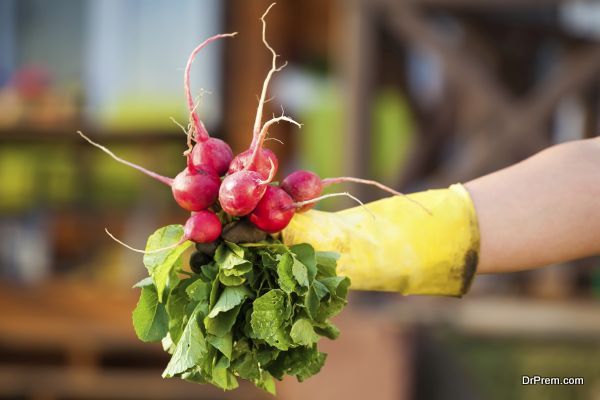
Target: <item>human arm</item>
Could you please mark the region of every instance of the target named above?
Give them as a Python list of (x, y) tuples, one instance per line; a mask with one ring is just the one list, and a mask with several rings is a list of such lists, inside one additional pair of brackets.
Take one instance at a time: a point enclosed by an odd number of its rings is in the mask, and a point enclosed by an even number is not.
[(496, 273), (523, 270), (593, 255), (600, 253), (600, 138), (565, 143), (549, 148), (515, 165), (471, 181), (465, 184), (474, 203), (479, 223), (481, 243), (477, 273)]

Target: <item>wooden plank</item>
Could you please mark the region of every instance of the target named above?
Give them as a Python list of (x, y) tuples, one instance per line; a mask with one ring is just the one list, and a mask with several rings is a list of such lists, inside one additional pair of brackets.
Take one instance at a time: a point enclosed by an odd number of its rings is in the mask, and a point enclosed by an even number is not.
[(458, 300), (454, 299), (432, 298), (415, 299), (408, 304), (393, 306), (388, 310), (390, 317), (403, 324), (418, 324), (432, 327), (442, 325), (449, 327), (463, 334), (490, 337), (512, 337), (531, 338), (537, 340), (545, 339), (578, 340), (600, 340), (600, 303), (596, 301), (561, 300), (556, 301), (509, 297), (474, 297)]
[[(371, 124), (370, 112), (373, 101), (374, 91), (376, 47), (376, 35), (374, 23), (373, 8), (368, 1), (360, 0), (352, 0), (345, 3), (345, 7), (340, 8), (342, 23), (341, 28), (345, 31), (343, 48), (346, 49), (341, 55), (343, 61), (339, 64), (343, 81), (346, 115), (345, 128), (345, 148), (341, 150), (344, 155), (345, 164), (343, 170), (345, 175), (361, 177), (368, 176), (369, 171)], [(364, 186), (351, 184), (349, 190), (364, 201), (372, 199), (373, 191)]]
[(187, 382), (177, 379), (162, 379), (160, 370), (137, 371), (120, 369), (97, 371), (89, 370), (84, 368), (72, 369), (66, 369), (55, 367), (28, 367), (16, 365), (5, 365), (0, 367), (0, 394), (3, 398), (13, 396), (38, 396), (42, 394), (51, 398), (104, 399), (168, 399), (172, 400), (193, 398), (199, 400), (207, 399), (240, 400), (252, 399), (257, 400), (272, 398), (273, 397), (254, 387), (250, 383), (242, 382), (238, 390), (231, 392), (225, 392), (210, 385), (200, 385)]

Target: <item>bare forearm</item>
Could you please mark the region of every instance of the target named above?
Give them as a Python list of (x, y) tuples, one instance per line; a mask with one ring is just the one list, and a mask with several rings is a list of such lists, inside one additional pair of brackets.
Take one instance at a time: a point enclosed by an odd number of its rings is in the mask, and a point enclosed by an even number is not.
[(518, 164), (472, 181), (465, 185), (471, 195), (477, 211), (481, 236), (481, 249), (478, 273), (489, 273), (517, 271), (592, 255), (600, 253), (600, 138), (568, 143), (550, 148)]

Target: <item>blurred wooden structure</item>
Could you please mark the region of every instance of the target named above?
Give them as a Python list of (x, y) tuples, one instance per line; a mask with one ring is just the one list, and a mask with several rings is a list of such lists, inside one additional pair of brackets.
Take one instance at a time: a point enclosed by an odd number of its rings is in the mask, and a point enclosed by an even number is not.
[[(198, 385), (175, 379), (161, 379), (161, 373), (170, 358), (162, 351), (160, 343), (142, 343), (135, 336), (131, 322), (131, 311), (135, 306), (138, 290), (93, 284), (82, 281), (56, 281), (25, 289), (4, 284), (0, 285), (0, 393), (0, 399), (52, 400), (71, 399), (125, 399), (266, 400), (274, 397), (246, 382), (240, 382), (240, 388), (231, 392), (224, 392), (209, 385)], [(278, 398), (283, 400), (336, 398), (361, 399), (372, 393), (378, 393), (378, 399), (387, 400), (409, 398), (411, 353), (410, 348), (410, 335), (382, 314), (376, 316), (350, 306), (336, 321), (343, 333), (338, 341), (323, 340), (320, 344), (321, 349), (329, 354), (328, 362), (318, 376), (301, 384), (292, 379), (286, 379), (278, 385)]]
[[(358, 174), (367, 172), (364, 156), (370, 131), (369, 112), (382, 64), (386, 62), (386, 54), (380, 52), (382, 38), (396, 41), (396, 46), (405, 49), (419, 47), (433, 53), (440, 61), (444, 70), (444, 92), (433, 109), (425, 109), (413, 98), (410, 103), (419, 119), (419, 144), (402, 184), (415, 180), (435, 167), (428, 180), (435, 185), (444, 185), (473, 178), (514, 163), (552, 144), (551, 131), (552, 119), (559, 101), (568, 95), (577, 94), (584, 97), (586, 104), (586, 126), (580, 137), (593, 137), (600, 132), (600, 42), (570, 35), (558, 25), (560, 1), (481, 2), (469, 0), (430, 0), (417, 2), (392, 0), (353, 0), (340, 5), (340, 15), (346, 15), (344, 46), (347, 50), (341, 62), (346, 72), (344, 82), (347, 87), (349, 124), (348, 158), (363, 163), (356, 168)], [(560, 48), (560, 54), (547, 71), (539, 71), (539, 51), (550, 44)], [(448, 144), (450, 139), (458, 142), (453, 154), (445, 159), (439, 159), (440, 148)], [(400, 75), (402, 66), (396, 65)], [(404, 80), (404, 90), (409, 86)]]

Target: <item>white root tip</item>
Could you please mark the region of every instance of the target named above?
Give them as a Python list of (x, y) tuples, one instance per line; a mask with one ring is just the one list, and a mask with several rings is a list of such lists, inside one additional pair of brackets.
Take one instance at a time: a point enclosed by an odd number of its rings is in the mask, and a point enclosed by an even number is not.
[(369, 185), (377, 187), (382, 190), (394, 195), (403, 197), (407, 200), (420, 207), (424, 211), (432, 217), (433, 214), (429, 209), (419, 202), (403, 193), (397, 191), (383, 184), (376, 181), (352, 177), (340, 177), (336, 178), (327, 178), (322, 180), (325, 187), (331, 184), (347, 182), (351, 182)]
[(125, 243), (118, 239), (105, 228), (105, 231), (108, 236), (116, 242), (130, 250), (138, 253), (147, 254), (152, 254), (160, 252), (174, 248), (185, 242), (185, 238), (180, 241), (172, 245), (163, 248), (150, 251), (143, 250), (139, 249), (137, 249)]
[(293, 204), (297, 209), (305, 205), (309, 205), (328, 198), (337, 197), (343, 196), (348, 197), (355, 201), (361, 206), (370, 214), (373, 219), (376, 219), (376, 217), (361, 200), (351, 194), (347, 192), (342, 192), (338, 193), (332, 193), (320, 196), (316, 198), (311, 199), (304, 201), (293, 203)]
[(276, 66), (278, 56), (274, 49), (268, 42), (266, 38), (266, 23), (265, 18), (271, 9), (276, 3), (272, 3), (263, 14), (260, 19), (262, 23), (262, 42), (272, 55), (272, 64), (263, 84), (263, 85), (257, 108), (257, 112), (253, 129), (253, 143), (255, 143), (261, 129), (264, 104), (266, 103), (268, 87), (273, 74), (282, 70), (287, 64), (287, 62), (278, 67)]

